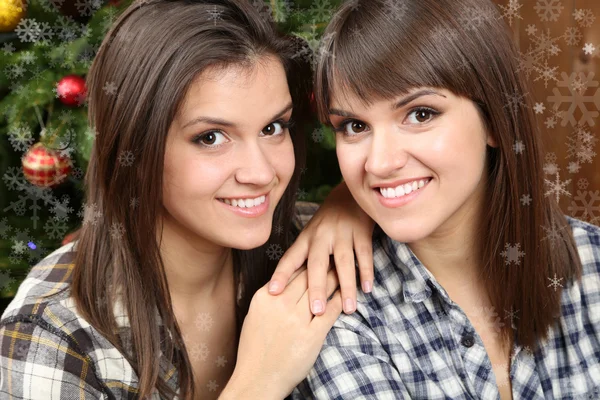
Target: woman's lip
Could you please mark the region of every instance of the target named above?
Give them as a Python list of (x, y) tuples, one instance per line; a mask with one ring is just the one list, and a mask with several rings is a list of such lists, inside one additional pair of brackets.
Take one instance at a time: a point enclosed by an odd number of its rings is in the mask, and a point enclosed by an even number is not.
[(430, 179), (423, 187), (411, 192), (410, 194), (399, 197), (393, 198), (385, 198), (381, 193), (379, 189), (373, 189), (377, 198), (382, 205), (387, 208), (398, 208), (403, 206), (409, 203), (417, 198), (423, 191), (423, 189), (427, 188), (434, 179)]
[(253, 218), (258, 217), (265, 214), (269, 208), (270, 202), (270, 196), (268, 192), (265, 196), (265, 201), (260, 205), (248, 208), (242, 208), (235, 206), (229, 205), (222, 201), (217, 199), (217, 201), (231, 211), (241, 216), (246, 217)]

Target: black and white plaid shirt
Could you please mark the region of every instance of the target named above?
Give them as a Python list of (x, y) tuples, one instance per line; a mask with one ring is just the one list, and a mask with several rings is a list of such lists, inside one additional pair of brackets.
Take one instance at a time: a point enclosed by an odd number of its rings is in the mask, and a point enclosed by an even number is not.
[[(14, 299), (4, 312), (0, 321), (0, 399), (52, 400), (101, 399), (136, 399), (138, 391), (138, 377), (125, 357), (104, 337), (79, 314), (68, 291), (74, 266), (74, 242), (61, 247), (40, 261), (30, 272), (20, 287)], [(318, 208), (317, 204), (298, 201), (296, 205), (295, 236), (307, 222)], [(172, 362), (163, 356), (160, 361), (161, 375), (173, 389), (177, 389), (177, 372)], [(129, 322), (122, 304), (117, 303), (114, 310), (123, 344), (128, 342)], [(151, 399), (160, 399), (157, 391)], [(66, 288), (62, 293), (55, 294)]]

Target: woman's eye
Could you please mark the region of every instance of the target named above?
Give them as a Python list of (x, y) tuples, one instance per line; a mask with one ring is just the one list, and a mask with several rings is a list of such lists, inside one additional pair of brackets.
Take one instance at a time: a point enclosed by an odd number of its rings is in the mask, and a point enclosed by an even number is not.
[(434, 118), (434, 117), (440, 113), (430, 108), (418, 108), (409, 113), (408, 117), (410, 124), (422, 124), (427, 122)]
[(198, 136), (194, 139), (194, 142), (209, 147), (215, 147), (220, 145), (226, 142), (224, 139), (225, 136), (221, 132), (217, 131), (212, 131), (205, 133)]
[(265, 136), (276, 136), (282, 133), (287, 126), (282, 122), (272, 122), (263, 129), (262, 132)]
[(366, 124), (362, 122), (358, 121), (348, 121), (347, 123), (343, 124), (341, 128), (338, 130), (340, 130), (344, 133), (349, 136), (357, 135), (364, 132), (366, 129)]

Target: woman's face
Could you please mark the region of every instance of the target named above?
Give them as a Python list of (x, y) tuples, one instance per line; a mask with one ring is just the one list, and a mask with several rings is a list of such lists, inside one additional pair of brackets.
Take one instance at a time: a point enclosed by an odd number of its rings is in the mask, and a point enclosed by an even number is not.
[(292, 114), (292, 102), (283, 65), (275, 57), (262, 57), (250, 67), (236, 66), (207, 69), (199, 76), (186, 94), (184, 102), (168, 133), (165, 156), (163, 193), (164, 221), (184, 237), (198, 237), (202, 240), (222, 246), (243, 249), (255, 248), (265, 243), (270, 235), (274, 209), (281, 198), (293, 174), (295, 163), (293, 144), (287, 126)]
[(441, 229), (453, 229), (462, 218), (469, 217), (468, 210), (480, 203), (485, 186), (486, 145), (496, 146), (491, 136), (487, 134), (475, 104), (468, 99), (454, 95), (448, 90), (428, 88), (419, 88), (393, 100), (379, 100), (366, 107), (356, 96), (333, 97), (330, 117), (332, 125), (336, 128), (336, 150), (342, 174), (351, 192), (358, 203), (392, 239), (402, 242), (411, 243), (425, 238)]

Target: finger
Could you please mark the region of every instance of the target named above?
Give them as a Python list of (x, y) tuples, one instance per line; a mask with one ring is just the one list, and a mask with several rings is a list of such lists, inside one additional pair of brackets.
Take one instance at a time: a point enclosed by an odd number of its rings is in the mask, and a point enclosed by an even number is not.
[(354, 249), (358, 265), (362, 289), (364, 293), (370, 293), (372, 289), (374, 280), (373, 252), (372, 247), (372, 234), (367, 234), (363, 231), (359, 232), (354, 234)]
[(357, 282), (353, 248), (353, 235), (351, 229), (343, 229), (336, 235), (336, 241), (334, 245), (334, 252), (335, 268), (339, 278), (341, 290), (341, 294), (343, 301), (343, 308), (345, 313), (350, 314), (355, 310), (356, 306), (357, 288), (356, 290)]
[(320, 333), (323, 340), (335, 322), (342, 312), (343, 309), (342, 304), (342, 298), (341, 293), (339, 290), (334, 293), (333, 297), (329, 301), (327, 311), (323, 315), (319, 316), (315, 316), (312, 320), (310, 324), (311, 328), (315, 328), (317, 334)]
[(281, 258), (269, 282), (269, 293), (275, 295), (280, 294), (292, 279), (294, 272), (298, 270), (306, 261), (310, 242), (307, 235), (300, 235), (297, 239)]
[[(327, 272), (326, 279), (326, 283), (325, 287), (326, 293), (325, 297), (327, 298), (333, 294), (339, 286), (338, 274), (333, 268)], [(298, 304), (301, 307), (306, 310), (308, 319), (309, 318), (310, 320), (313, 316), (312, 309), (311, 311), (310, 306), (309, 300), (310, 298), (309, 294), (309, 290), (305, 290), (305, 292), (301, 299), (299, 299)]]
[(308, 270), (308, 297), (311, 310), (314, 315), (320, 315), (325, 312), (326, 304), (326, 291), (327, 273), (330, 268), (330, 244), (326, 241), (315, 238), (309, 251), (307, 268)]

